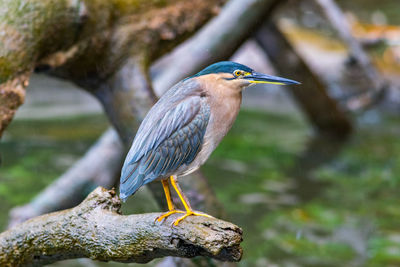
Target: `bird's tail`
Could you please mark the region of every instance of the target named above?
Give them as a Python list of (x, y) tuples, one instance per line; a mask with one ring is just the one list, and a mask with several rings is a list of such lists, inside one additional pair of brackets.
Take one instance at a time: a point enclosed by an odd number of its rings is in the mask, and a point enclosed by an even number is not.
[(144, 175), (138, 173), (138, 168), (137, 164), (131, 164), (133, 165), (124, 166), (121, 173), (120, 184), (120, 196), (121, 200), (125, 202), (127, 198), (131, 195), (132, 195), (143, 185)]

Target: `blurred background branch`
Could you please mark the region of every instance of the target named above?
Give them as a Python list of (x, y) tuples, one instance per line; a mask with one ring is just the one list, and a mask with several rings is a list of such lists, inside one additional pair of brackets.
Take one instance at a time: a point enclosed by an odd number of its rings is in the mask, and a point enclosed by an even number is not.
[(343, 12), (333, 0), (315, 0), (315, 1), (325, 15), (329, 22), (339, 35), (343, 41), (348, 47), (350, 56), (353, 63), (353, 68), (359, 68), (363, 74), (362, 76), (367, 80), (366, 82), (369, 86), (367, 87), (355, 97), (354, 96), (346, 100), (345, 107), (351, 111), (355, 111), (366, 108), (376, 103), (376, 101), (381, 100), (385, 90), (388, 85), (372, 63), (370, 58), (364, 50), (361, 42), (354, 37), (350, 26)]

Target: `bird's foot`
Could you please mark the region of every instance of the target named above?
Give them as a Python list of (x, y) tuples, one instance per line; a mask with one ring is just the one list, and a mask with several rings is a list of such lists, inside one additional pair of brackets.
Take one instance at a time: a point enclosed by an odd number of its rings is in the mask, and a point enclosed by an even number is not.
[(177, 219), (173, 222), (173, 226), (177, 226), (182, 220), (189, 216), (202, 216), (210, 218), (214, 218), (213, 216), (203, 213), (196, 212), (189, 210), (191, 211), (187, 211), (184, 215)]
[(162, 215), (159, 216), (154, 220), (160, 222), (164, 220), (166, 218), (173, 214), (178, 213), (185, 213), (185, 211), (177, 210), (173, 209), (175, 210), (171, 210), (167, 212)]

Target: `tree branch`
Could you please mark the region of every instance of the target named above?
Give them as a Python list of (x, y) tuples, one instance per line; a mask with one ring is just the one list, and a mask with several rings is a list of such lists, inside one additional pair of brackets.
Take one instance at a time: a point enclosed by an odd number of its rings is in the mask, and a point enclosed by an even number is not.
[(191, 216), (176, 227), (172, 227), (171, 223), (174, 218), (169, 218), (161, 224), (153, 222), (160, 213), (154, 213), (124, 216), (119, 214), (120, 200), (113, 190), (108, 191), (100, 187), (95, 190), (78, 206), (74, 208), (37, 217), (23, 223), (5, 232), (0, 235), (0, 266), (42, 265), (65, 259), (85, 257), (102, 261), (133, 262), (144, 263), (160, 257), (171, 256), (185, 257), (206, 256), (225, 261), (239, 261), (243, 252), (240, 246), (242, 239), (242, 230), (238, 227), (222, 220)]
[(226, 4), (219, 15), (214, 18), (189, 40), (179, 47), (172, 53), (172, 57), (168, 61), (168, 65), (175, 66), (172, 68), (165, 68), (156, 78), (153, 85), (157, 93), (161, 94), (178, 81), (197, 72), (202, 68), (217, 61), (226, 60), (246, 41), (269, 15), (273, 11), (278, 0), (232, 0)]
[(352, 34), (351, 28), (345, 15), (338, 5), (332, 0), (314, 0), (315, 2), (320, 8), (332, 26), (338, 33), (343, 42), (348, 46), (349, 52), (352, 58), (357, 64), (353, 64), (362, 72), (362, 80), (364, 80), (365, 84), (363, 92), (357, 97), (352, 97), (346, 101), (345, 105), (348, 110), (355, 111), (367, 108), (381, 100), (385, 92), (390, 86), (387, 81), (384, 80), (381, 75), (372, 63), (369, 56), (365, 51), (360, 41), (355, 38)]
[[(1, 84), (0, 85), (0, 138), (3, 131), (11, 121), (15, 113), (19, 106), (23, 104), (25, 99), (25, 89), (29, 82), (30, 71), (26, 71), (26, 72), (15, 77)], [(1, 67), (1, 61), (0, 63), (0, 69)], [(1, 44), (1, 38), (0, 41)]]
[(285, 87), (291, 94), (310, 122), (319, 133), (341, 136), (346, 136), (351, 132), (352, 126), (349, 119), (339, 108), (334, 100), (328, 95), (325, 87), (321, 80), (312, 71), (287, 40), (274, 23), (270, 21), (266, 21), (262, 27), (258, 31), (255, 36), (257, 42), (270, 59), (273, 65), (281, 75), (286, 75), (301, 82), (303, 88)]
[[(88, 87), (95, 88), (111, 75), (121, 66), (126, 58), (133, 54), (147, 54), (150, 61), (168, 51), (190, 35), (216, 13), (218, 8), (222, 5), (223, 0), (197, 0), (189, 1), (179, 0), (169, 1), (161, 4), (157, 1), (139, 0), (135, 1), (123, 0), (102, 0), (96, 1), (84, 0), (78, 1), (56, 0), (40, 1), (6, 0), (1, 2), (0, 23), (0, 56), (0, 113), (0, 137), (16, 110), (23, 102), (24, 88), (30, 73), (37, 63), (43, 60), (50, 62), (51, 55), (65, 50), (67, 55), (61, 63), (68, 72), (64, 74), (77, 83)], [(11, 105), (4, 105), (14, 100), (15, 96), (19, 98)], [(13, 93), (15, 86), (19, 87), (18, 94)]]

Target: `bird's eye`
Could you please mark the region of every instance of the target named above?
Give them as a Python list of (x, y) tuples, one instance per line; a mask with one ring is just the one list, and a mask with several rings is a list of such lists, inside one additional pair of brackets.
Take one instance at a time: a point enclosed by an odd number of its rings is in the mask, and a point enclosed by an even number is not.
[(242, 76), (244, 74), (243, 71), (239, 70), (235, 70), (237, 71), (234, 71), (234, 75), (237, 77)]

